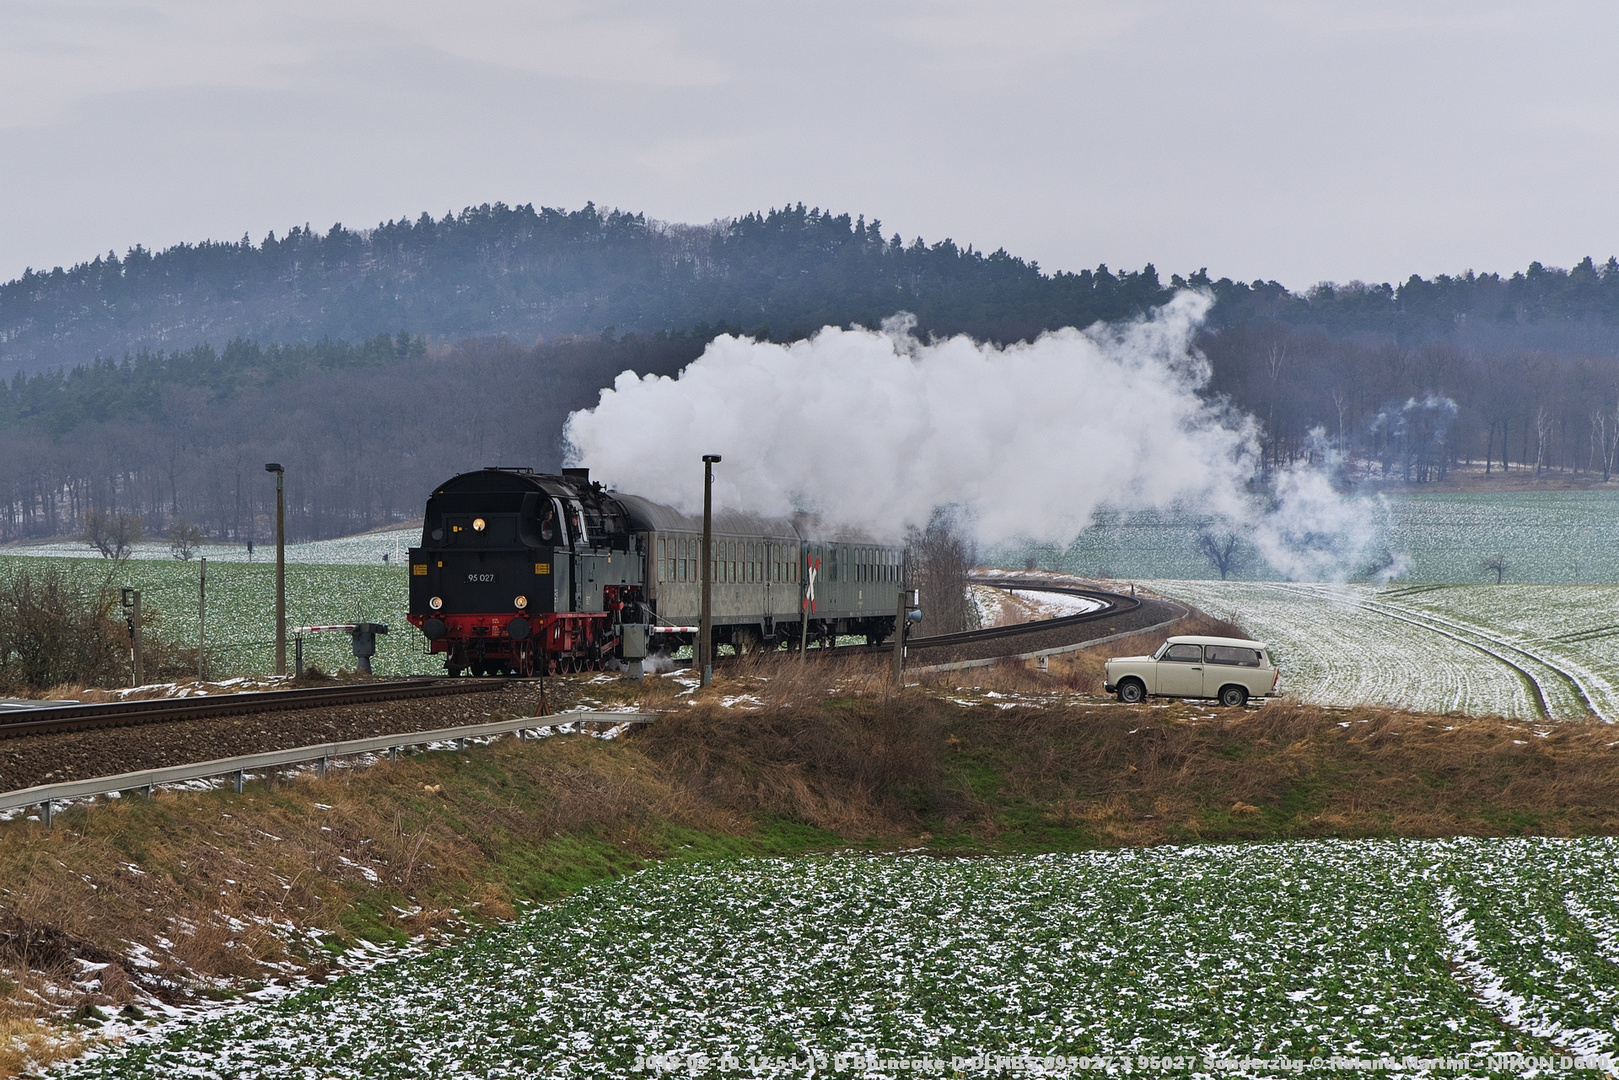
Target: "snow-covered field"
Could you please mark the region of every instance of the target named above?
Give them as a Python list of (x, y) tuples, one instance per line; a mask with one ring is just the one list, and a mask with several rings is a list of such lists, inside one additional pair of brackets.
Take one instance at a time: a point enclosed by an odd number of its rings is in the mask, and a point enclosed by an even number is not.
[(1153, 582), (1153, 589), (1239, 624), (1271, 645), (1282, 663), (1284, 692), (1304, 700), (1331, 705), (1380, 704), (1422, 710), (1558, 719), (1590, 715), (1619, 720), (1619, 586), (1389, 586), (1203, 581)]
[(1380, 1074), (1536, 1075), (1533, 1064), (1486, 1055), (1612, 1054), (1619, 1029), (1619, 840), (1456, 839), (1160, 848), (1020, 858), (959, 860), (859, 856), (665, 865), (610, 883), (429, 956), (405, 959), (274, 1004), (255, 1004), (57, 1069), (58, 1077), (625, 1077), (637, 1075), (1061, 1075), (1136, 1072), (1244, 1076), (1339, 1075), (1346, 1059), (1382, 1060)]
[(1089, 598), (1034, 590), (1007, 590), (973, 583), (969, 588), (969, 594), (979, 613), (981, 626), (988, 627), (1073, 615), (1096, 610), (1102, 606), (1101, 602)]
[[(407, 549), (420, 543), (422, 534), (420, 525), (339, 538), (286, 545), (286, 558), (289, 563), (335, 565), (403, 565)], [(275, 563), (275, 548), (272, 540), (257, 543), (251, 560), (244, 545), (205, 544), (194, 550), (193, 558), (206, 557), (210, 562)], [(93, 548), (80, 541), (59, 541), (29, 545), (24, 543), (0, 546), (0, 556), (31, 556), (69, 558), (83, 558), (97, 555)], [(173, 555), (167, 540), (153, 539), (136, 545), (130, 557), (139, 560), (173, 560)]]

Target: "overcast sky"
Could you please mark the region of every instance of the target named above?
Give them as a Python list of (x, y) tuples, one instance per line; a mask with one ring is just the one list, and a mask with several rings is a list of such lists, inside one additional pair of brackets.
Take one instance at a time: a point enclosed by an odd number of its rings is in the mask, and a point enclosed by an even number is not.
[(588, 201), (696, 223), (794, 201), (881, 218), (886, 232), (1004, 248), (1058, 270), (1107, 265), (1278, 279), (1288, 285), (1574, 262), (1619, 252), (1619, 3), (1335, 2), (783, 3), (308, 2), (0, 0), (0, 279), (142, 244), (281, 233), (294, 224), (359, 226), (495, 200), (575, 208)]

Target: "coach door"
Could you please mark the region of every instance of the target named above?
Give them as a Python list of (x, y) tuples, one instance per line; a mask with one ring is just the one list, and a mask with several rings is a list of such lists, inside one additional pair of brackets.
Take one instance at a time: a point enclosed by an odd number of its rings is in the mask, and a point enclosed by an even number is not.
[(774, 612), (773, 598), (774, 574), (773, 569), (777, 555), (776, 546), (768, 540), (759, 544), (760, 564), (762, 576), (762, 594), (763, 600), (762, 611), (768, 616)]

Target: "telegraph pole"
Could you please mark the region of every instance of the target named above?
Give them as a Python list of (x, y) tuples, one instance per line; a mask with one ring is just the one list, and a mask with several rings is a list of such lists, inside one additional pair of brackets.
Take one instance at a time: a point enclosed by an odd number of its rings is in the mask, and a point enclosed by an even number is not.
[(896, 621), (894, 636), (893, 675), (896, 689), (903, 689), (904, 681), (905, 637), (908, 593), (902, 583), (897, 595)]
[(265, 465), (265, 470), (276, 475), (276, 625), (275, 649), (276, 675), (286, 675), (285, 549), (284, 512), (284, 467), (278, 463), (269, 463)]
[(199, 638), (198, 661), (198, 681), (204, 680), (205, 664), (206, 590), (206, 557), (202, 557), (200, 561), (199, 592)]
[(706, 686), (712, 682), (712, 613), (711, 608), (714, 553), (712, 538), (712, 491), (713, 465), (721, 461), (720, 455), (709, 454), (702, 457), (705, 467), (703, 520), (702, 558), (700, 563), (701, 583), (701, 609), (699, 639), (701, 685)]

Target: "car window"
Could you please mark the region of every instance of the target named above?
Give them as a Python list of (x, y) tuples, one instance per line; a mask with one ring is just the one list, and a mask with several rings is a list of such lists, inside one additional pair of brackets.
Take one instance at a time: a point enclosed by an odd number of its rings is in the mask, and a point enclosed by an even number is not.
[(1217, 645), (1210, 645), (1205, 648), (1208, 663), (1249, 667), (1259, 667), (1261, 662), (1259, 652), (1253, 649), (1241, 647)]
[(1164, 655), (1163, 660), (1174, 662), (1199, 662), (1203, 659), (1202, 647), (1198, 645), (1181, 643), (1170, 646)]

